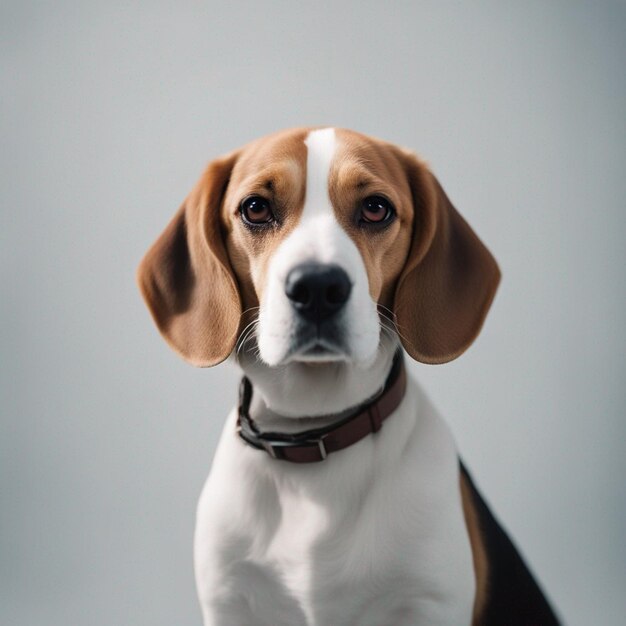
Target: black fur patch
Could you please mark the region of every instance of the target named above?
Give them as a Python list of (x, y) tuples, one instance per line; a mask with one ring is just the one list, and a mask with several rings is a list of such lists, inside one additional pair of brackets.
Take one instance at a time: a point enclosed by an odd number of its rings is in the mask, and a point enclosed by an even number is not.
[(474, 484), (469, 473), (461, 461), (460, 469), (467, 482), (479, 522), (489, 565), (489, 575), (487, 583), (487, 599), (480, 626), (559, 626), (560, 623), (538, 584), (514, 545), (493, 515)]

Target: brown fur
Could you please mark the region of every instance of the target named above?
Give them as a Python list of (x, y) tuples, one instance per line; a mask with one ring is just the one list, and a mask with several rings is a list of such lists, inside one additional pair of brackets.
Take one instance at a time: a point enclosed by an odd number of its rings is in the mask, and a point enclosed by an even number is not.
[(405, 153), (405, 164), (412, 189), (415, 216), (411, 251), (397, 286), (394, 304), (397, 325), (406, 350), (416, 360), (431, 364), (447, 362), (457, 357), (469, 347), (479, 333), (496, 291), (500, 278), (499, 269), (493, 257), (453, 206), (437, 180), (415, 156)]
[[(251, 143), (242, 151), (242, 155), (234, 169), (222, 209), (222, 216), (225, 226), (226, 245), (235, 273), (238, 278), (244, 311), (257, 307), (263, 295), (268, 265), (274, 251), (281, 242), (297, 225), (304, 205), (306, 164), (306, 149), (304, 142), (308, 130), (303, 129), (283, 132)], [(270, 200), (281, 226), (258, 232), (250, 232), (241, 222), (239, 211), (241, 200), (252, 195), (260, 195)]]
[(142, 293), (158, 328), (171, 347), (185, 359), (197, 366), (214, 365), (225, 359), (232, 350), (237, 336), (241, 307), (237, 284), (223, 242), (219, 217), (219, 209), (224, 190), (237, 155), (234, 153), (212, 162), (165, 230), (146, 254), (137, 271), (137, 279)]
[[(361, 254), (368, 274), (370, 293), (373, 299), (392, 313), (394, 287), (407, 258), (411, 241), (411, 229), (414, 213), (410, 187), (397, 148), (388, 143), (349, 131), (337, 131), (338, 149), (331, 169), (329, 185), (330, 197), (339, 222), (354, 241)], [(355, 218), (355, 212), (361, 201), (370, 195), (382, 195), (391, 201), (397, 211), (397, 218), (384, 230), (366, 230), (359, 227)]]
[(466, 477), (461, 474), (460, 479), (460, 489), (461, 493), (463, 510), (473, 556), (473, 560), (476, 583), (476, 588), (473, 612), (472, 626), (481, 626), (483, 612), (487, 602), (488, 563), (488, 561), (481, 530), (479, 524), (479, 519), (473, 503), (470, 487), (468, 486)]

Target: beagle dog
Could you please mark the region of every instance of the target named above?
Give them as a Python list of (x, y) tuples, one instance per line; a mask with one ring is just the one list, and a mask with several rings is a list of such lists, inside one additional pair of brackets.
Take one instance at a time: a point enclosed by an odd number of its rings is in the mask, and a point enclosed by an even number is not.
[(194, 554), (197, 588), (205, 626), (348, 626), (443, 625), (546, 626), (559, 622), (510, 540), (493, 517), (460, 460), (452, 434), (416, 382), (406, 376), (403, 354), (429, 365), (451, 361), (468, 348), (481, 329), (501, 276), (495, 260), (457, 211), (423, 161), (409, 151), (352, 131), (332, 128), (300, 128), (272, 134), (212, 162), (138, 269), (138, 284), (159, 330), (171, 347), (194, 366), (213, 366), (230, 357), (243, 372), (239, 404), (229, 415), (197, 511)]

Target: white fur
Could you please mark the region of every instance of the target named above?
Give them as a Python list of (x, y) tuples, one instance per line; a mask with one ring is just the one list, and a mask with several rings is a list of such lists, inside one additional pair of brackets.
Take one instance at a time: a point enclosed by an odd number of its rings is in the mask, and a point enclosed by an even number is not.
[(235, 433), (235, 411), (228, 418), (211, 471), (198, 505), (195, 548), (196, 580), (205, 626), (251, 625), (370, 626), (415, 624), (461, 626), (470, 625), (475, 585), (471, 551), (461, 505), (457, 452), (449, 431), (415, 383), (410, 381), (406, 397), (397, 411), (385, 423), (381, 431), (340, 452), (334, 453), (321, 463), (301, 465), (271, 459), (268, 454), (245, 445)]
[[(277, 460), (244, 444), (235, 432), (236, 410), (228, 417), (209, 476), (198, 505), (194, 555), (196, 580), (205, 626), (404, 626), (420, 624), (431, 626), (470, 626), (475, 586), (472, 556), (461, 504), (457, 451), (451, 434), (415, 382), (409, 379), (406, 395), (398, 409), (385, 422), (381, 431), (318, 463), (299, 465)], [(270, 265), (268, 283), (272, 291), (262, 306), (262, 362), (246, 351), (239, 363), (254, 384), (253, 416), (262, 429), (294, 431), (325, 423), (324, 417), (308, 419), (304, 415), (323, 415), (352, 408), (377, 392), (386, 378), (397, 343), (395, 335), (379, 332), (376, 309), (367, 292), (367, 275), (356, 247), (335, 221), (327, 190), (328, 172), (335, 146), (333, 129), (311, 133), (307, 139), (308, 159), (307, 199), (301, 223), (280, 247)], [(281, 286), (290, 267), (309, 259), (342, 264), (354, 285), (345, 313), (352, 354), (331, 364), (319, 365), (286, 358), (289, 336), (280, 332), (294, 322)]]

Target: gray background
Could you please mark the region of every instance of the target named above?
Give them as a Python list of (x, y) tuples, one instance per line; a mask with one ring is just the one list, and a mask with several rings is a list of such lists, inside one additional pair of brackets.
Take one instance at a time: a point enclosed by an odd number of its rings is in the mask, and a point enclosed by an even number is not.
[(209, 159), (265, 133), (307, 123), (346, 126), (412, 147), (428, 158), (451, 198), (501, 262), (503, 282), (481, 338), (464, 357), (444, 367), (410, 366), (451, 424), (464, 458), (570, 625), (622, 624), (626, 613), (624, 319), (624, 201), (626, 189), (626, 7), (618, 2), (307, 2), (214, 2), (210, 3), (3, 3), (1, 11), (1, 230), (0, 623), (10, 625), (199, 625), (192, 572), (191, 547), (195, 501), (207, 472), (224, 416), (234, 400), (238, 374), (227, 366), (198, 371), (180, 361), (159, 338), (133, 282), (136, 263), (179, 205)]

